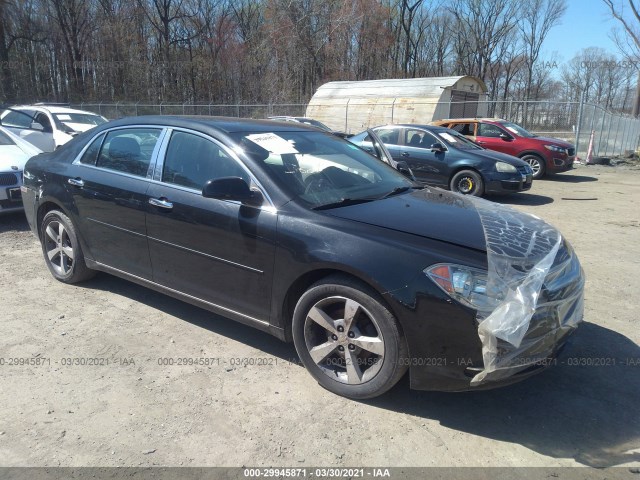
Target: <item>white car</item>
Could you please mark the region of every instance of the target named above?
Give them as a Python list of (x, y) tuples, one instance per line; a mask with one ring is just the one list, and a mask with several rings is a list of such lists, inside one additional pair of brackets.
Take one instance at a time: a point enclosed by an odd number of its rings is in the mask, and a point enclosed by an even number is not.
[(37, 104), (33, 105), (14, 106), (4, 110), (0, 115), (0, 124), (22, 138), (35, 145), (43, 151), (52, 151), (69, 141), (74, 136), (106, 122), (105, 118), (92, 112), (78, 110), (56, 105)]
[(0, 126), (0, 214), (22, 210), (23, 206), (21, 196), (21, 188), (22, 183), (24, 166), (29, 158), (43, 152), (30, 143), (18, 137), (7, 129)]

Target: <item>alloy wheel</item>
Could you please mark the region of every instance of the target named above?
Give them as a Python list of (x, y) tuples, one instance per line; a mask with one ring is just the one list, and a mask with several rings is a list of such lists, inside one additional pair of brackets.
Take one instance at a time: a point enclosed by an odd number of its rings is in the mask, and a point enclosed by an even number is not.
[(57, 220), (51, 220), (48, 224), (45, 230), (45, 250), (47, 258), (55, 272), (62, 276), (68, 275), (71, 271), (73, 267), (74, 257), (74, 252), (69, 234), (63, 223)]
[(349, 385), (358, 385), (370, 381), (380, 372), (384, 360), (385, 345), (381, 330), (374, 317), (357, 301), (342, 296), (333, 296), (321, 300), (314, 304), (308, 312), (304, 322), (304, 339), (310, 357), (323, 373), (333, 379)]
[(533, 176), (536, 177), (540, 175), (541, 169), (541, 165), (540, 160), (539, 160), (535, 157), (527, 157), (526, 160), (529, 165), (530, 165), (533, 172)]

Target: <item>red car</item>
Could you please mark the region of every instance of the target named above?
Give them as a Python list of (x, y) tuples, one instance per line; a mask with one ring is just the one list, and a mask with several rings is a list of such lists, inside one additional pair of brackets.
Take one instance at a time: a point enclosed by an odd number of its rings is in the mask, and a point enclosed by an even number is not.
[(533, 178), (538, 179), (549, 173), (558, 173), (572, 169), (576, 153), (574, 145), (566, 141), (554, 138), (536, 136), (518, 125), (502, 119), (490, 118), (474, 119), (448, 119), (435, 121), (431, 124), (443, 126), (457, 131), (470, 138), (483, 147), (518, 157), (530, 164), (533, 171)]

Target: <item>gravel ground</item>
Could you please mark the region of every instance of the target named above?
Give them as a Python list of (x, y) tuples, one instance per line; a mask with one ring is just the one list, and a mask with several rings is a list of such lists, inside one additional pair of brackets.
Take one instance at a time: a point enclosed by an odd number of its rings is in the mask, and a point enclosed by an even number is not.
[[(21, 214), (0, 217), (0, 288), (3, 294), (0, 327), (0, 466), (363, 466), (611, 466), (640, 467), (640, 331), (638, 327), (640, 248), (640, 170), (633, 167), (582, 166), (571, 172), (535, 182), (531, 192), (493, 199), (540, 216), (559, 228), (572, 243), (587, 273), (585, 321), (554, 368), (519, 384), (492, 391), (454, 394), (409, 391), (407, 378), (384, 397), (362, 403), (338, 397), (320, 388), (298, 363), (294, 348), (268, 335), (104, 273), (82, 286), (68, 286), (53, 280), (44, 264), (39, 247)], [(197, 359), (202, 365), (175, 365), (181, 358)], [(94, 364), (68, 365), (73, 359), (93, 359)]]

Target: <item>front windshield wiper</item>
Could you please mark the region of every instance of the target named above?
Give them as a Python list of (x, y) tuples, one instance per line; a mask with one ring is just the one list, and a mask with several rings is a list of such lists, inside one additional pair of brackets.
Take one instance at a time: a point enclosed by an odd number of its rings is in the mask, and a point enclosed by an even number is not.
[(415, 185), (413, 186), (403, 186), (394, 188), (393, 190), (380, 197), (377, 198), (379, 199), (383, 199), (388, 198), (395, 195), (406, 192), (409, 190), (416, 189), (422, 189), (425, 187), (423, 186), (419, 186)]
[(406, 186), (396, 187), (391, 191), (382, 196), (376, 197), (347, 198), (343, 198), (337, 201), (319, 205), (311, 208), (314, 210), (321, 210), (352, 205), (380, 200), (414, 189), (422, 189), (426, 187), (419, 185), (415, 185), (413, 186)]
[(311, 208), (314, 210), (321, 210), (339, 207), (353, 205), (357, 204), (364, 203), (376, 200), (376, 198), (361, 197), (363, 198), (343, 198), (337, 201), (319, 205)]

